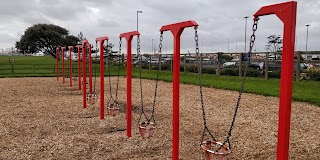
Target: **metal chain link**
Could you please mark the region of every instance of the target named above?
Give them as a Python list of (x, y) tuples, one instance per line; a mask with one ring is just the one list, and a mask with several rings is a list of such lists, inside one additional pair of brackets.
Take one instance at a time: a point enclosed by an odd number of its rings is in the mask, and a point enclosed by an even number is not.
[[(140, 38), (138, 35), (138, 42), (137, 47), (138, 45), (137, 51), (138, 49), (139, 62), (139, 66), (140, 82), (140, 86), (141, 104), (141, 111), (140, 116), (138, 122), (139, 124), (143, 114), (147, 121), (147, 122), (151, 122), (149, 121), (153, 120), (153, 122), (156, 126), (156, 122), (154, 118), (155, 106), (156, 102), (157, 92), (159, 78), (159, 74), (160, 68), (158, 68), (156, 80), (154, 95), (154, 100), (152, 106), (152, 112), (150, 118), (147, 117), (144, 111), (143, 99), (142, 82), (142, 78), (141, 74), (142, 70), (142, 57), (140, 53)], [(159, 54), (159, 63), (161, 63), (160, 61), (162, 50), (163, 33), (161, 32), (160, 36), (159, 51), (158, 56)]]
[(238, 112), (238, 108), (239, 108), (242, 95), (246, 78), (249, 64), (251, 60), (251, 56), (252, 50), (254, 46), (255, 40), (256, 39), (255, 32), (257, 31), (258, 25), (258, 19), (257, 17), (254, 21), (252, 29), (253, 33), (250, 38), (250, 48), (248, 53), (247, 54), (247, 60), (246, 64), (242, 81), (237, 102), (235, 107), (234, 114), (230, 128), (228, 134), (224, 143), (228, 143), (229, 145), (230, 150), (231, 148), (231, 147), (229, 139), (232, 135), (232, 132), (233, 128), (236, 118)]
[[(109, 91), (110, 97), (108, 101), (109, 104), (111, 100), (116, 101), (113, 99), (112, 92), (111, 77), (111, 73), (110, 68), (111, 68), (109, 64), (110, 64), (108, 59), (108, 73), (109, 87)], [(109, 44), (107, 40), (107, 51), (106, 49), (107, 53), (107, 58), (111, 60), (109, 61), (113, 60), (109, 57), (111, 57), (111, 54), (109, 48)]]
[[(156, 85), (155, 83), (154, 99), (152, 109), (152, 113), (150, 118), (149, 118), (148, 122), (152, 121), (151, 120), (151, 118), (156, 126), (156, 122), (154, 118), (154, 114), (156, 102), (157, 93), (158, 85), (159, 77), (160, 69), (159, 67), (161, 67), (161, 65), (159, 65), (158, 70), (157, 70)], [(158, 63), (161, 64), (161, 60), (162, 46), (163, 36), (163, 32), (161, 32), (160, 35), (160, 41), (159, 46), (158, 57), (159, 55)]]
[[(86, 51), (85, 51), (86, 53), (85, 54), (86, 68), (86, 87), (90, 88), (89, 87), (89, 81), (90, 77), (89, 72), (90, 67), (89, 60), (89, 48), (88, 46), (90, 45), (86, 44), (88, 45), (84, 46)], [(90, 89), (87, 90), (87, 95), (90, 94)]]
[[(120, 70), (120, 58), (117, 60), (119, 61), (118, 66), (117, 76), (116, 89), (116, 94), (115, 101), (117, 105), (118, 103), (117, 99), (118, 97), (118, 92), (119, 84)], [(120, 37), (119, 44), (119, 54), (120, 56), (117, 57), (121, 57), (121, 51), (122, 43), (121, 39)]]
[[(96, 76), (97, 78), (96, 71), (96, 66), (97, 68), (96, 64), (94, 68), (95, 68), (95, 74), (94, 85), (94, 89), (93, 93), (96, 94)], [(96, 43), (96, 54), (95, 57), (97, 61), (97, 55), (99, 51), (98, 52), (97, 40)]]
[(137, 39), (137, 49), (139, 61), (139, 72), (140, 92), (141, 106), (141, 110), (140, 115), (138, 121), (139, 125), (140, 124), (142, 116), (143, 114), (145, 118), (147, 121), (148, 119), (144, 111), (143, 93), (142, 84), (142, 57), (140, 47), (141, 47), (140, 44), (140, 36), (138, 36)]
[(197, 28), (195, 28), (195, 35), (194, 40), (195, 38), (196, 47), (195, 52), (196, 50), (196, 56), (199, 57), (198, 68), (198, 77), (199, 83), (200, 97), (202, 109), (202, 114), (204, 125), (203, 133), (201, 138), (201, 142), (203, 142), (206, 131), (208, 132), (212, 139), (212, 140), (216, 141), (215, 137), (212, 135), (207, 126), (205, 111), (203, 97), (202, 87), (202, 83), (201, 74), (202, 76), (201, 69), (201, 64), (200, 66), (201, 63), (199, 47), (199, 43), (198, 42), (199, 40), (198, 35)]

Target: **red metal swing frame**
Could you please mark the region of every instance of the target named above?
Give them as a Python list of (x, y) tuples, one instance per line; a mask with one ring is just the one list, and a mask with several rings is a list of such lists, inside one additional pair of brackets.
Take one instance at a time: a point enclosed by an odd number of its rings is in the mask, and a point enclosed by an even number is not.
[(66, 47), (61, 47), (62, 57), (61, 56), (62, 62), (62, 82), (64, 85), (65, 81), (65, 71), (64, 58), (64, 54)]
[(282, 3), (263, 7), (254, 14), (255, 18), (266, 15), (274, 14), (284, 23), (283, 42), (282, 61), (281, 68), (280, 91), (279, 114), (278, 131), (278, 135), (277, 158), (279, 160), (287, 160), (289, 156), (289, 148), (290, 126), (291, 109), (292, 95), (292, 83), (294, 64), (294, 50), (295, 42), (296, 26), (296, 22), (297, 2), (292, 1), (290, 2)]
[(82, 54), (83, 70), (82, 76), (83, 80), (83, 84), (82, 88), (83, 94), (83, 108), (86, 108), (87, 103), (86, 100), (86, 47), (89, 43), (88, 40), (83, 40), (82, 45)]
[(56, 78), (58, 82), (59, 79), (59, 48), (56, 48)]
[(133, 36), (138, 36), (141, 34), (137, 31), (131, 31), (133, 32), (128, 32), (120, 34), (119, 38), (125, 38), (127, 43), (127, 61), (126, 65), (127, 69), (126, 68), (127, 90), (127, 95), (126, 119), (127, 128), (126, 129), (127, 133), (127, 137), (131, 137), (132, 123), (132, 42)]
[(69, 78), (70, 82), (69, 80), (70, 86), (71, 88), (72, 86), (72, 54), (73, 46), (68, 46), (69, 50), (69, 76), (70, 80)]
[[(292, 1), (263, 7), (257, 12), (254, 15), (255, 18), (266, 15), (272, 14), (276, 14), (284, 24), (283, 45), (283, 54), (280, 85), (279, 119), (278, 130), (277, 160), (284, 160), (288, 159), (290, 127), (291, 104), (292, 98), (292, 83), (293, 73), (294, 57), (294, 53), (296, 22), (296, 16), (297, 2)], [(173, 100), (172, 129), (172, 160), (179, 160), (179, 94), (180, 66), (180, 37), (185, 27), (196, 27), (199, 25), (194, 21), (186, 21), (182, 22), (164, 26), (159, 30), (162, 32), (170, 30), (174, 37), (174, 54), (173, 77)]]
[(77, 45), (76, 48), (77, 46), (78, 56), (78, 90), (81, 90), (81, 53), (82, 45)]
[(183, 22), (166, 25), (161, 27), (160, 32), (169, 31), (173, 34), (174, 40), (174, 47), (173, 74), (173, 92), (172, 121), (172, 159), (174, 160), (178, 160), (179, 158), (179, 119), (180, 121), (179, 112), (179, 100), (180, 92), (179, 94), (180, 68), (180, 41), (181, 35), (184, 29), (188, 27), (195, 27), (195, 28), (199, 25), (194, 21), (185, 21)]
[(106, 40), (107, 42), (109, 38), (106, 35), (105, 37), (101, 37), (97, 38), (96, 39), (97, 44), (99, 42), (100, 61), (100, 120), (103, 120), (104, 118), (104, 45), (103, 45)]

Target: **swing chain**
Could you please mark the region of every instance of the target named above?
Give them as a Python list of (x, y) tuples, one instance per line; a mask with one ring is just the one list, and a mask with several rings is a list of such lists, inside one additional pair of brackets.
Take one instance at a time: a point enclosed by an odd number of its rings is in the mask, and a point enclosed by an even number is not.
[(247, 60), (246, 64), (242, 81), (240, 91), (239, 89), (239, 94), (237, 102), (235, 107), (234, 114), (230, 128), (229, 132), (228, 133), (227, 137), (224, 143), (224, 144), (227, 143), (229, 144), (229, 148), (231, 149), (231, 145), (230, 144), (229, 139), (232, 135), (232, 132), (236, 117), (238, 112), (238, 108), (239, 108), (242, 95), (246, 78), (249, 64), (251, 60), (251, 56), (252, 50), (253, 49), (256, 37), (255, 33), (257, 30), (258, 26), (258, 22), (259, 18), (255, 18), (254, 21), (252, 29), (253, 33), (250, 38), (250, 45), (249, 52), (247, 54)]
[(148, 119), (144, 111), (143, 95), (142, 82), (142, 56), (140, 53), (140, 36), (138, 36), (137, 39), (137, 52), (139, 53), (137, 53), (139, 60), (139, 72), (140, 92), (141, 106), (141, 110), (140, 115), (138, 121), (139, 125), (142, 117), (143, 114), (145, 118)]
[(110, 69), (111, 67), (110, 62), (110, 60), (112, 65), (111, 51), (110, 53), (111, 49), (109, 49), (109, 44), (107, 39), (106, 43), (107, 41), (106, 50), (106, 54), (108, 61), (106, 62), (108, 66), (107, 71), (108, 69), (108, 75), (109, 87), (109, 91), (110, 97), (108, 101), (109, 104), (112, 99), (114, 102), (114, 99), (112, 95), (112, 91), (111, 80), (111, 73)]
[[(116, 94), (115, 101), (118, 105), (117, 99), (118, 95), (119, 82), (120, 68), (120, 58), (117, 60), (119, 61), (118, 66), (117, 77), (116, 90)], [(120, 56), (117, 57), (120, 57), (121, 56), (121, 54), (122, 42), (120, 37), (119, 44), (119, 54)]]
[[(150, 117), (151, 118), (148, 118), (144, 110), (143, 99), (142, 82), (142, 77), (141, 73), (142, 67), (142, 56), (140, 54), (140, 38), (138, 35), (137, 46), (139, 47), (137, 47), (139, 59), (139, 66), (140, 82), (140, 86), (141, 104), (141, 110), (140, 115), (138, 121), (139, 124), (140, 122), (143, 114), (146, 119), (148, 123), (152, 120), (156, 126), (156, 120), (155, 122), (154, 116), (156, 100), (158, 84), (159, 77), (159, 73), (160, 69), (158, 68), (156, 80), (154, 96), (154, 99), (152, 107), (152, 113)], [(159, 51), (158, 56), (159, 54), (159, 63), (161, 63), (160, 61), (162, 49), (163, 33), (162, 31), (160, 35)]]
[[(148, 121), (148, 122), (152, 121), (150, 120), (153, 119), (155, 126), (156, 124), (156, 122), (154, 118), (154, 114), (156, 102), (157, 92), (158, 86), (159, 76), (160, 68), (158, 68), (157, 73), (156, 82), (155, 86), (154, 99), (153, 103), (152, 112), (151, 116)], [(160, 35), (160, 40), (159, 47), (158, 55), (159, 57), (158, 62), (160, 65), (161, 61), (162, 45), (163, 37), (163, 32), (161, 32)], [(157, 66), (160, 67), (160, 66), (161, 65)]]
[[(215, 137), (212, 134), (208, 128), (206, 122), (206, 117), (205, 113), (203, 97), (202, 88), (201, 71), (200, 66), (201, 68), (200, 64), (201, 59), (199, 59), (198, 66), (198, 75), (200, 90), (200, 97), (202, 109), (202, 115), (204, 124), (204, 128), (202, 134), (203, 132), (201, 139), (201, 143), (204, 139), (204, 137), (207, 130), (208, 133), (214, 141), (216, 141)], [(196, 56), (200, 57), (199, 43), (198, 34), (197, 28), (195, 28), (195, 36), (194, 40), (195, 38), (196, 47), (195, 52), (196, 50)]]
[[(201, 60), (199, 60), (198, 65), (198, 74), (200, 75), (198, 75), (200, 90), (200, 97), (202, 109), (202, 112), (203, 110), (202, 115), (205, 129), (206, 127), (207, 129), (206, 122), (206, 118), (204, 108), (203, 96), (202, 89), (202, 85), (201, 74), (203, 74), (199, 72), (201, 71), (200, 68), (201, 66), (200, 65), (201, 61), (200, 63)], [(199, 41), (197, 28), (195, 28), (195, 35), (194, 39), (195, 39), (196, 46), (195, 53), (196, 51), (196, 56), (200, 57), (199, 45)]]

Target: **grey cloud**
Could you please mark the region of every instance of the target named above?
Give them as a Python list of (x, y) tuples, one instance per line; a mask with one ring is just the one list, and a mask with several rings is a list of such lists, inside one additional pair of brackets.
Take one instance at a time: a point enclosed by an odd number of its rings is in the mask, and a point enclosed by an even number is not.
[[(0, 12), (1, 30), (7, 29), (9, 37), (4, 35), (0, 37), (0, 42), (10, 42), (11, 46), (6, 43), (0, 43), (0, 48), (5, 48), (14, 46), (14, 42), (19, 38), (21, 33), (28, 27), (36, 23), (53, 23), (62, 26), (69, 30), (71, 34), (77, 35), (81, 30), (89, 40), (92, 41), (97, 37), (109, 35), (110, 41), (118, 45), (119, 33), (136, 30), (136, 11), (142, 9), (143, 13), (139, 15), (139, 30), (141, 34), (141, 43), (143, 52), (151, 52), (151, 39), (153, 39), (157, 47), (159, 40), (159, 30), (162, 25), (173, 23), (186, 20), (195, 20), (199, 25), (198, 31), (199, 35), (200, 50), (210, 52), (227, 51), (228, 47), (228, 39), (230, 51), (236, 51), (236, 45), (238, 51), (244, 50), (244, 28), (245, 23), (244, 16), (251, 16), (248, 20), (247, 41), (252, 33), (251, 29), (252, 23), (252, 16), (261, 6), (269, 4), (278, 3), (278, 0), (259, 0), (255, 1), (245, 0), (240, 1), (228, 0), (164, 0), (160, 1), (152, 0), (138, 0), (134, 1), (130, 0), (94, 0), (90, 1), (86, 0), (32, 0), (28, 1), (20, 0), (4, 0), (0, 7)], [(312, 24), (309, 28), (309, 50), (319, 50), (320, 25), (320, 0), (298, 0), (297, 28), (297, 50), (305, 50), (306, 30), (305, 24)], [(274, 34), (278, 34), (282, 35), (283, 27), (282, 23), (274, 16), (261, 17), (257, 33), (257, 51), (264, 51), (267, 36)], [(181, 38), (181, 46), (183, 51), (190, 50), (194, 50), (194, 29), (186, 29)], [(169, 53), (172, 49), (172, 45), (173, 41), (171, 33), (165, 33), (163, 42)], [(133, 47), (135, 50), (136, 42), (134, 39)]]

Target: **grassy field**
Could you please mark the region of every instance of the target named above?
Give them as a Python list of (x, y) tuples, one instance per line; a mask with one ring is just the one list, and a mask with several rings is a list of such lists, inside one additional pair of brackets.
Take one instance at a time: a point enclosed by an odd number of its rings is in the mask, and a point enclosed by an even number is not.
[[(55, 59), (48, 57), (26, 57), (28, 56), (20, 57), (16, 56), (14, 65), (22, 68), (17, 69), (14, 73), (10, 72), (10, 68), (12, 63), (9, 63), (8, 56), (0, 56), (0, 77), (16, 77), (37, 76), (35, 77), (44, 76), (46, 77), (51, 76), (55, 76), (54, 69)], [(299, 82), (293, 82), (293, 100), (307, 102), (320, 106), (320, 93), (318, 89), (320, 88), (320, 83), (315, 81), (303, 81)], [(246, 81), (245, 87), (244, 91), (248, 93), (253, 93), (268, 96), (279, 96), (280, 79), (270, 79), (266, 80), (259, 78), (248, 77)], [(221, 76), (219, 77), (215, 75), (204, 74), (202, 78), (203, 85), (207, 87), (217, 88), (231, 90), (239, 90), (242, 79), (238, 77), (228, 76)], [(181, 83), (198, 85), (198, 75), (194, 73), (181, 73)], [(159, 76), (160, 80), (169, 82), (172, 81), (172, 73), (169, 71), (161, 71)], [(143, 70), (142, 77), (148, 79), (155, 79), (157, 71), (153, 70)], [(133, 68), (133, 77), (139, 77), (139, 71), (137, 68)], [(117, 75), (117, 67), (111, 67), (111, 75)], [(126, 73), (124, 66), (120, 70), (120, 75), (125, 77)], [(33, 64), (36, 66), (43, 65), (41, 69), (35, 68), (36, 73), (33, 73)], [(96, 68), (97, 76), (99, 76), (99, 69), (98, 64), (94, 64)], [(4, 72), (3, 68), (9, 66)], [(107, 69), (104, 75), (108, 75)], [(73, 71), (77, 72), (76, 67)], [(66, 62), (66, 66), (68, 66), (68, 62)]]

